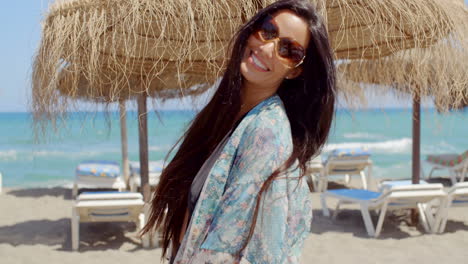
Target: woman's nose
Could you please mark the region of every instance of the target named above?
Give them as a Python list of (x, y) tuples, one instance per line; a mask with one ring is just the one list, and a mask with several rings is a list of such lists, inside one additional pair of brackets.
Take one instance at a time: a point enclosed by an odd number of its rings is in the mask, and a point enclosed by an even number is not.
[(273, 57), (275, 45), (274, 41), (270, 41), (272, 42), (266, 42), (259, 46), (259, 50), (260, 48), (265, 55), (266, 55), (271, 59)]

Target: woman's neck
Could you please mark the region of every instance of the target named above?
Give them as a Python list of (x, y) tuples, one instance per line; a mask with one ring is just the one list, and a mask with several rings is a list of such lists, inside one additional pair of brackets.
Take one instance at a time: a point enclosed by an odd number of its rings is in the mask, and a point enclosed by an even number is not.
[(241, 106), (240, 111), (236, 119), (236, 120), (248, 112), (258, 104), (269, 97), (275, 94), (278, 88), (279, 87), (273, 88), (268, 88), (260, 87), (257, 85), (252, 84), (248, 82), (244, 82), (244, 83), (241, 89)]

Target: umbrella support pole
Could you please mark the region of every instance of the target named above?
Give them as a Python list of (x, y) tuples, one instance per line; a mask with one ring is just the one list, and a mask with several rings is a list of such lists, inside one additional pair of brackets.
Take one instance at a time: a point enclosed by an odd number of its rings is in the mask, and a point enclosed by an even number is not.
[(150, 198), (149, 174), (149, 170), (148, 145), (148, 140), (147, 117), (147, 96), (144, 92), (142, 95), (138, 96), (138, 113), (139, 135), (139, 150), (140, 166), (141, 186), (141, 190), (145, 202), (149, 202)]
[(126, 118), (126, 107), (125, 102), (126, 101), (123, 100), (119, 101), (120, 122), (121, 136), (121, 140), (122, 160), (123, 176), (126, 184), (128, 187), (129, 181), (129, 170), (128, 149), (127, 131)]
[(420, 180), (420, 139), (421, 135), (420, 122), (421, 117), (420, 108), (420, 98), (417, 94), (413, 98), (413, 104), (412, 127), (412, 184), (418, 184)]
[[(421, 100), (419, 95), (415, 94), (413, 97), (413, 105), (412, 110), (413, 108), (412, 121), (412, 184), (419, 184), (420, 180), (420, 136), (421, 138), (420, 123), (421, 119), (420, 104)], [(411, 222), (415, 227), (419, 222), (419, 217), (417, 209), (412, 209), (411, 214)]]

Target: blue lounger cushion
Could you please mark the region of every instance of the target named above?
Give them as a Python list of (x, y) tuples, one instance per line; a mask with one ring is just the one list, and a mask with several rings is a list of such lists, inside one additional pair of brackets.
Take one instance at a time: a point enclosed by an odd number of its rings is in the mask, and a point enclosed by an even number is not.
[(332, 150), (328, 157), (353, 157), (368, 156), (371, 154), (370, 153), (367, 149), (363, 148), (339, 148)]
[(77, 166), (76, 171), (76, 177), (85, 176), (106, 177), (115, 178), (119, 177), (120, 173), (120, 167), (117, 162), (107, 161), (84, 161)]
[[(163, 162), (161, 161), (150, 161), (149, 164), (149, 173), (161, 173), (163, 168)], [(130, 168), (130, 173), (133, 174), (140, 174), (140, 162), (130, 162), (129, 166)]]
[[(331, 151), (328, 156), (324, 163), (325, 164), (327, 164), (330, 160), (338, 158), (362, 157), (364, 158), (370, 156), (370, 152), (366, 149), (362, 148), (338, 148)], [(338, 173), (344, 173), (356, 170), (352, 166), (348, 166), (344, 168), (335, 167), (332, 171)]]
[[(359, 189), (338, 189), (334, 190), (330, 190), (326, 192), (335, 194), (341, 196), (357, 200), (368, 201), (379, 198), (382, 194), (382, 192), (376, 192), (367, 190)], [(396, 206), (403, 205), (403, 203), (390, 203), (389, 206)]]
[(338, 189), (334, 190), (329, 190), (326, 192), (332, 193), (338, 195), (360, 200), (370, 200), (378, 198), (382, 193), (378, 192), (376, 192), (360, 189)]

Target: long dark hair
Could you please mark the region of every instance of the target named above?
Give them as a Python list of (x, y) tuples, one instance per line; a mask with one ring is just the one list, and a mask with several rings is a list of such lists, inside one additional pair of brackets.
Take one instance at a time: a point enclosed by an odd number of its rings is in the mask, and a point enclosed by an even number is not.
[(335, 93), (335, 69), (332, 52), (328, 39), (326, 27), (313, 6), (305, 0), (284, 0), (276, 2), (261, 10), (240, 28), (231, 43), (231, 54), (225, 71), (218, 88), (210, 101), (196, 116), (188, 129), (179, 140), (180, 145), (178, 150), (163, 172), (152, 202), (152, 209), (147, 223), (142, 233), (150, 232), (155, 228), (159, 228), (162, 232), (162, 245), (164, 257), (172, 239), (178, 242), (182, 230), (187, 204), (188, 195), (193, 179), (207, 158), (232, 127), (240, 110), (241, 102), (240, 92), (243, 80), (240, 70), (240, 66), (247, 40), (259, 23), (269, 14), (271, 15), (281, 10), (290, 10), (307, 21), (311, 38), (307, 47), (305, 60), (301, 66), (303, 70), (299, 76), (293, 79), (285, 79), (278, 89), (277, 93), (283, 102), (291, 127), (293, 142), (293, 152), (285, 164), (272, 173), (263, 185), (258, 195), (253, 221), (247, 241), (252, 237), (262, 195), (269, 187), (274, 179), (284, 171), (288, 169), (298, 160), (301, 178), (305, 173), (306, 164), (320, 149), (327, 139), (334, 113)]

